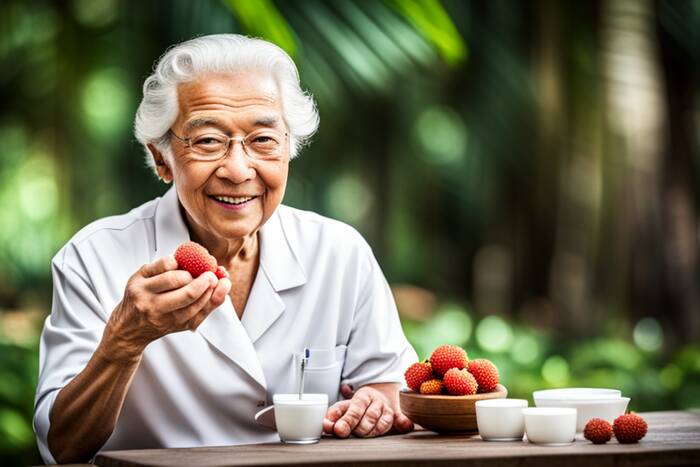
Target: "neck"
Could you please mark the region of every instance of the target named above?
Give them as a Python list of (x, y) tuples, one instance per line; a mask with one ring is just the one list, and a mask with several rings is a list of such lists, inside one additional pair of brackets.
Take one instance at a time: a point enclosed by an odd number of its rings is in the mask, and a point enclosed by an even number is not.
[(187, 214), (188, 228), (192, 240), (204, 246), (216, 259), (218, 264), (223, 266), (230, 270), (236, 265), (246, 263), (257, 260), (259, 252), (258, 229), (243, 237), (233, 238), (224, 238), (219, 236), (213, 235), (200, 227)]

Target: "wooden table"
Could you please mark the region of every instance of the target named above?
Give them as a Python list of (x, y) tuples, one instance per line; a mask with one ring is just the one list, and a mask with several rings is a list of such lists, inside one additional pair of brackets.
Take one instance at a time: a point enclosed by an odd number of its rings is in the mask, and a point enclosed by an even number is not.
[(347, 439), (323, 438), (317, 445), (286, 445), (281, 443), (216, 447), (119, 451), (108, 451), (97, 456), (94, 463), (101, 467), (122, 466), (270, 466), (289, 465), (378, 466), (382, 465), (433, 466), (522, 466), (540, 465), (561, 466), (592, 466), (596, 467), (630, 465), (650, 466), (661, 465), (700, 465), (700, 411), (677, 412), (653, 412), (641, 414), (649, 424), (649, 433), (639, 444), (621, 445), (614, 440), (604, 445), (593, 445), (578, 435), (575, 443), (566, 447), (545, 447), (523, 442), (484, 442), (477, 436), (442, 436), (426, 431), (417, 431), (407, 434), (368, 439), (351, 438)]

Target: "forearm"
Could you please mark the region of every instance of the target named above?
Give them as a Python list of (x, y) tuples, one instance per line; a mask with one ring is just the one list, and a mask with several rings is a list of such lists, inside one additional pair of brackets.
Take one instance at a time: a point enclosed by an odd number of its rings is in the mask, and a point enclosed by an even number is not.
[(84, 369), (67, 385), (59, 393), (50, 412), (50, 426), (47, 440), (50, 451), (58, 462), (63, 463), (89, 461), (112, 434), (123, 405), (127, 392), (140, 361), (140, 352), (127, 358), (105, 336)]

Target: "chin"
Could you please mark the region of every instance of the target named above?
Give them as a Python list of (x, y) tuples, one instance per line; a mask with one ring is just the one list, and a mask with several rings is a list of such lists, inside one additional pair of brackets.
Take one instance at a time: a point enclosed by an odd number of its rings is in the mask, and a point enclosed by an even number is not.
[(256, 229), (257, 225), (255, 225), (251, 222), (238, 222), (234, 222), (230, 223), (236, 225), (223, 225), (215, 231), (224, 238), (230, 239), (241, 238), (249, 235)]

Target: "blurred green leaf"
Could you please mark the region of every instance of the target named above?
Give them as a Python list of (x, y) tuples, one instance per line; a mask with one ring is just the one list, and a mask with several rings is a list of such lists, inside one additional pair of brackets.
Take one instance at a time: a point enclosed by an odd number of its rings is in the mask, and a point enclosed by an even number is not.
[(388, 4), (398, 11), (422, 33), (424, 37), (438, 49), (443, 58), (448, 64), (455, 65), (465, 60), (467, 56), (467, 47), (452, 20), (441, 4), (439, 0), (387, 0)]
[(276, 44), (287, 52), (291, 57), (295, 57), (298, 46), (288, 23), (271, 0), (223, 0), (225, 5), (233, 12), (242, 25), (246, 33), (255, 37), (260, 37)]

